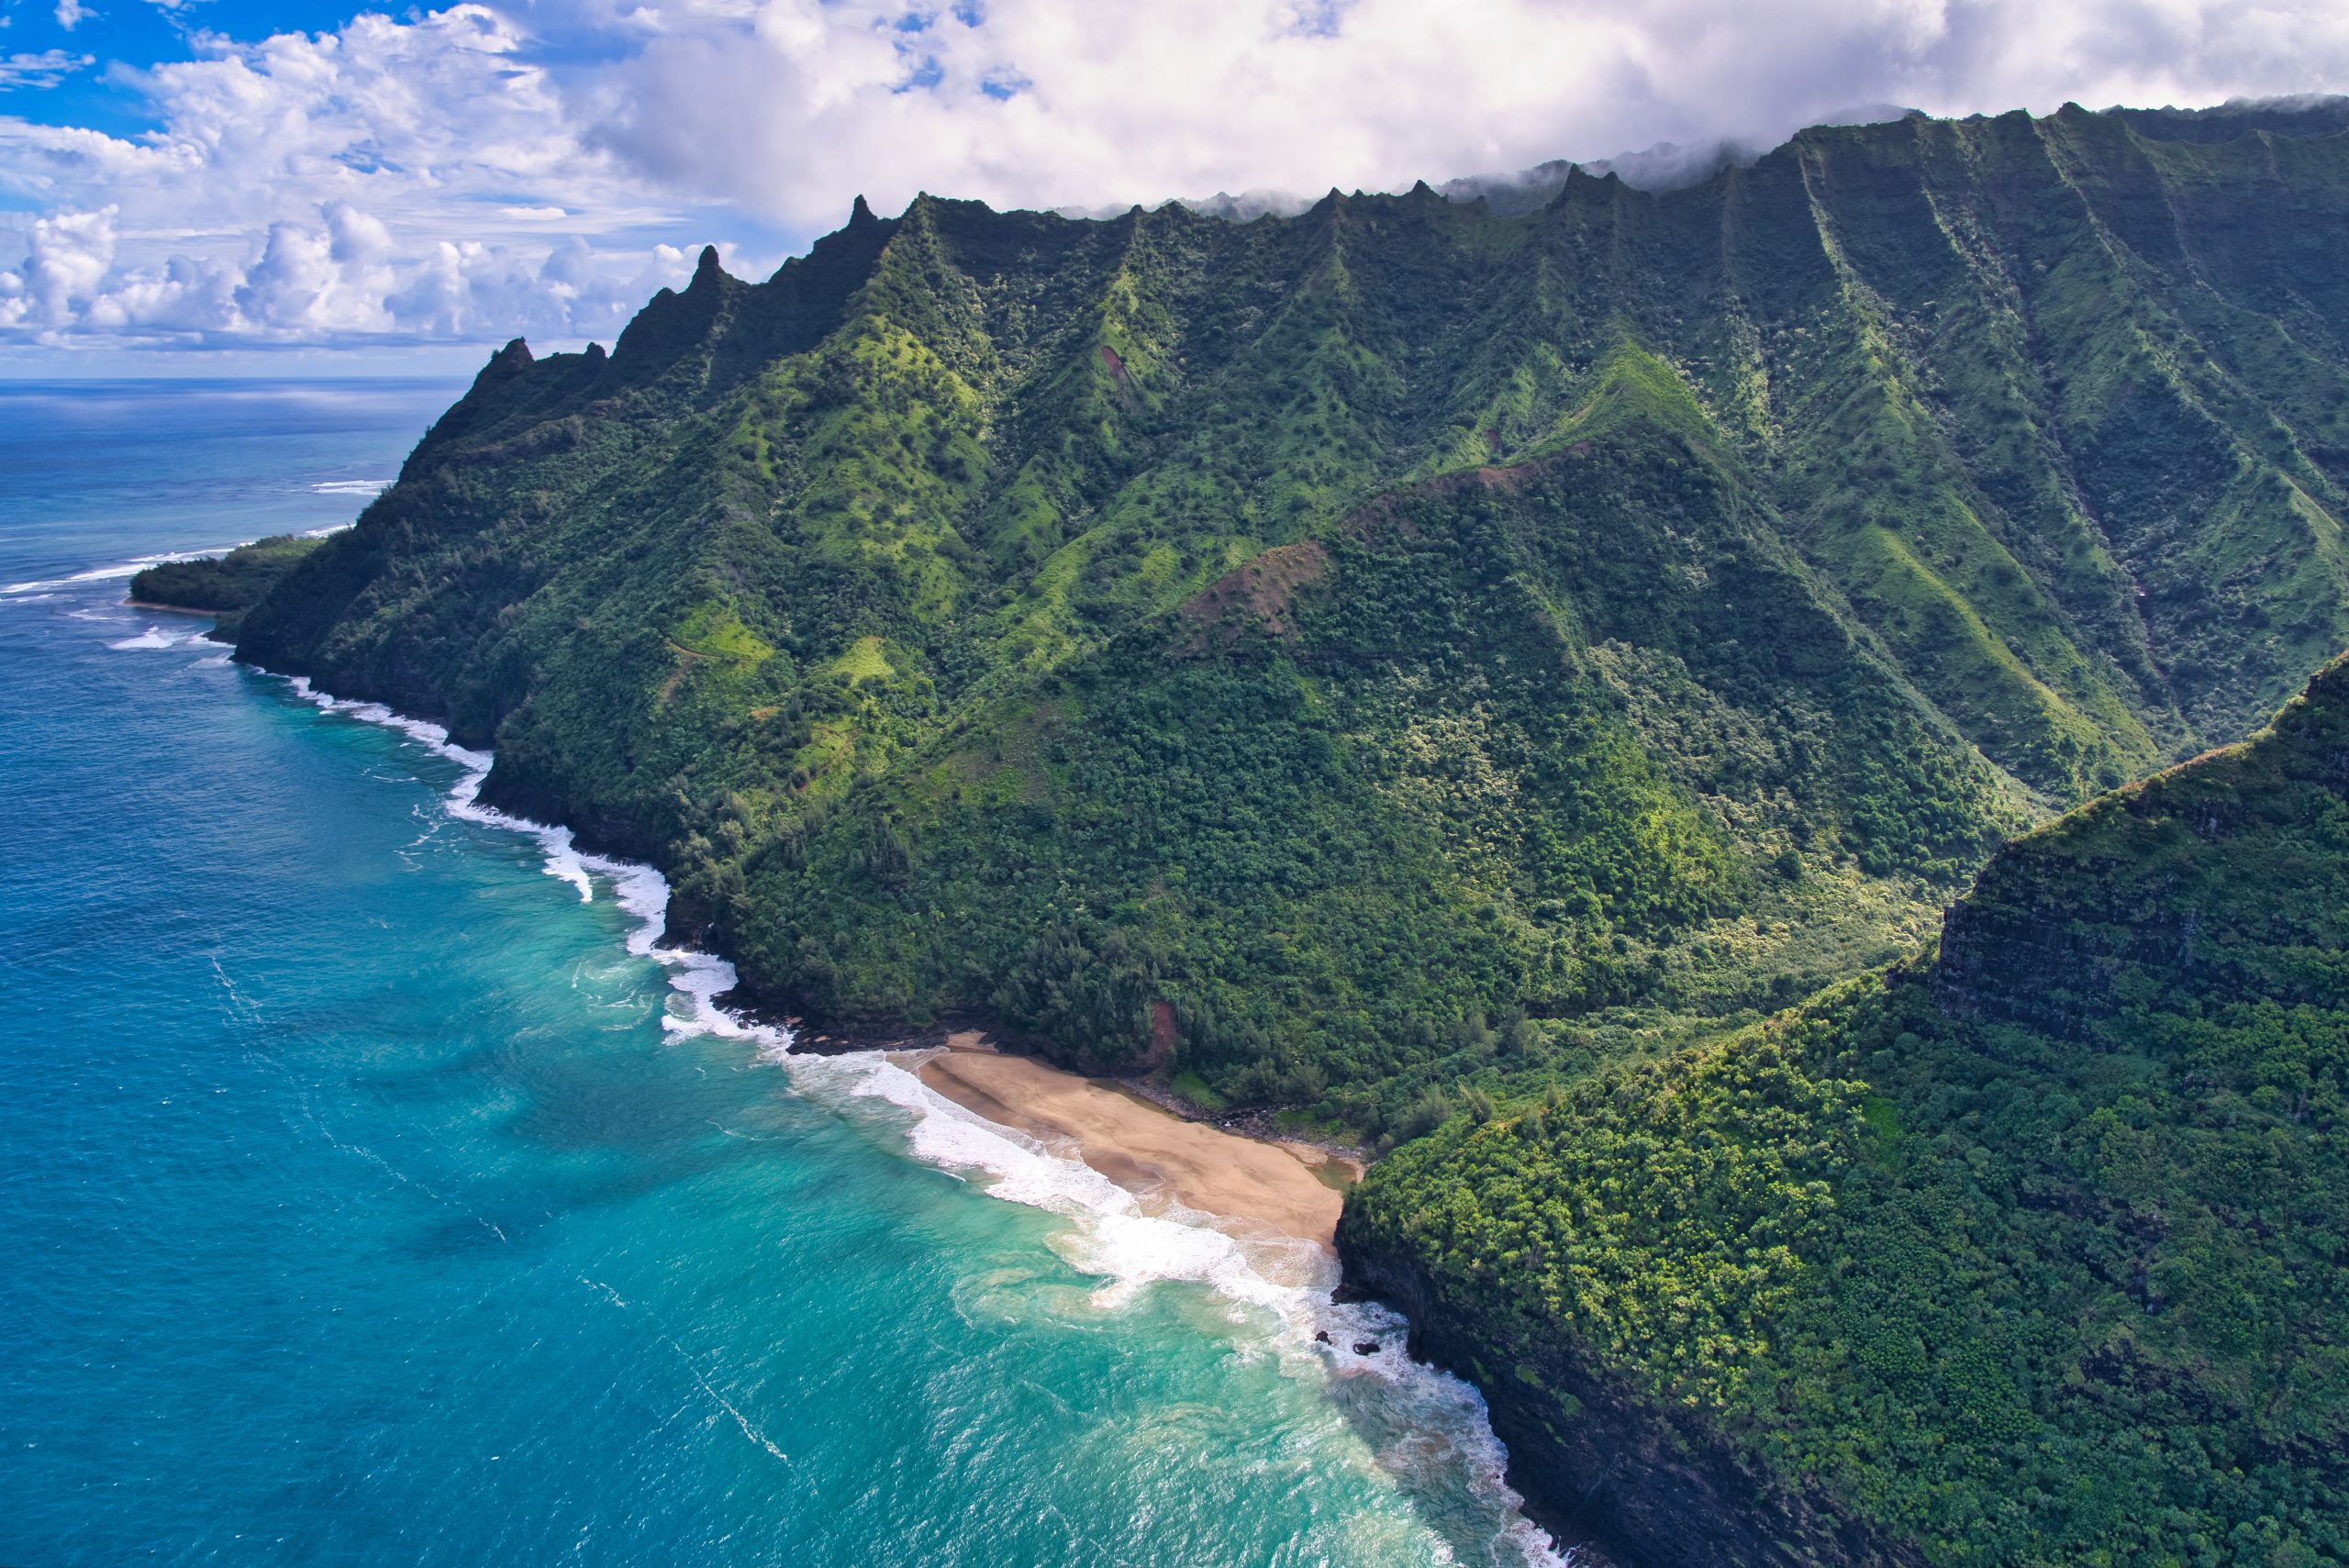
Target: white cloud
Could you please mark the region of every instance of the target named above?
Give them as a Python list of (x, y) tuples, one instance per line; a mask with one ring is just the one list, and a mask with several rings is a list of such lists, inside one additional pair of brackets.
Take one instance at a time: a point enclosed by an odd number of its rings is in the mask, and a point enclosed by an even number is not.
[(37, 326), (59, 326), (72, 319), (78, 306), (87, 304), (97, 293), (110, 267), (116, 247), (115, 209), (109, 207), (94, 212), (61, 215), (34, 221), (28, 255), (18, 271), (0, 274), (0, 323), (28, 322)]
[[(250, 44), (204, 32), (193, 36), (197, 57), (114, 76), (152, 104), (159, 128), (136, 138), (0, 116), (0, 185), (50, 208), (23, 231), (26, 262), (0, 278), (0, 328), (60, 344), (83, 339), (207, 346), (228, 343), (359, 343), (411, 338), (498, 339), (524, 330), (562, 339), (612, 336), (650, 289), (682, 280), (684, 268), (659, 266), (654, 248), (681, 220), (646, 178), (574, 136), (564, 100), (546, 69), (520, 59), (524, 37), (486, 6), (465, 4), (404, 21), (363, 14), (334, 34), (282, 34)], [(67, 243), (82, 243), (71, 286), (58, 281)], [(559, 254), (560, 287), (540, 275)]]
[(79, 0), (57, 0), (54, 11), (55, 20), (63, 30), (72, 31), (83, 20), (93, 15), (92, 11)]
[(796, 224), (832, 218), (857, 187), (890, 209), (922, 188), (1007, 204), (1103, 206), (1230, 189), (1401, 188), (1414, 179), (1514, 169), (1559, 156), (1597, 157), (1662, 141), (1771, 140), (1854, 103), (1889, 101), (1954, 113), (2084, 102), (2182, 103), (2349, 85), (2349, 8), (2329, 0), (1360, 0), (1323, 6), (1290, 0), (995, 0), (979, 10), (862, 0), (690, 0), (662, 7), (659, 29), (595, 84), (595, 141), (663, 179)]
[[(651, 286), (679, 281), (707, 228), (774, 248), (838, 224), (856, 193), (892, 211), (922, 188), (1009, 206), (1107, 206), (1225, 190), (1381, 188), (1674, 142), (1769, 141), (1857, 103), (1907, 104), (1945, 114), (2349, 88), (2349, 6), (2322, 0), (580, 0), (510, 13), (475, 3), (251, 41), (193, 32), (189, 58), (111, 76), (149, 104), (154, 129), (134, 136), (0, 115), (0, 189), (39, 215), (1, 222), (0, 329), (21, 340), (296, 343), (608, 336)], [(0, 86), (50, 83), (88, 59), (57, 50), (0, 61)], [(535, 39), (516, 17), (562, 33)]]
[(86, 54), (73, 54), (61, 49), (51, 49), (39, 53), (20, 52), (0, 58), (0, 90), (20, 87), (49, 88), (56, 86), (68, 76), (93, 64), (93, 57)]

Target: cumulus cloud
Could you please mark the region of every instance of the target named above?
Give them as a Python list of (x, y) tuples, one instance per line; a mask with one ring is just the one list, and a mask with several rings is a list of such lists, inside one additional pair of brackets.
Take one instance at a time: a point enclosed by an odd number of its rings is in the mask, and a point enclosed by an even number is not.
[[(700, 239), (730, 238), (778, 253), (840, 222), (859, 192), (889, 211), (923, 189), (1011, 206), (1106, 207), (1224, 191), (1377, 189), (1650, 148), (1760, 147), (1864, 103), (1961, 113), (2083, 103), (2178, 104), (2349, 87), (2349, 8), (2328, 0), (600, 0), (510, 10), (468, 1), (440, 11), (358, 16), (337, 30), (248, 40), (194, 31), (187, 58), (109, 76), (148, 104), (153, 129), (128, 136), (26, 115), (0, 116), (0, 190), (30, 212), (0, 227), (0, 332), (47, 341), (297, 342), (608, 335), (650, 288), (680, 280)], [(43, 83), (88, 62), (57, 50), (0, 63), (0, 85)]]
[(28, 257), (17, 271), (0, 273), (0, 324), (63, 325), (96, 295), (110, 267), (116, 246), (114, 207), (38, 219), (32, 226)]
[(86, 54), (73, 54), (61, 49), (51, 49), (39, 53), (20, 52), (0, 58), (0, 91), (17, 87), (48, 88), (56, 86), (67, 77), (93, 63), (93, 57)]
[(1148, 4), (996, 0), (982, 8), (852, 0), (688, 0), (662, 7), (654, 31), (598, 82), (592, 139), (641, 169), (792, 223), (833, 216), (855, 187), (888, 207), (926, 188), (1006, 204), (1101, 206), (1220, 190), (1376, 188), (1675, 142), (1766, 144), (1857, 103), (1888, 101), (1947, 114), (2084, 103), (2207, 103), (2233, 95), (2301, 92), (2349, 85), (2349, 10), (2330, 0), (1451, 0), (1440, 7), (1416, 0), (1148, 0)]
[(151, 104), (158, 128), (133, 138), (0, 116), (0, 188), (49, 208), (20, 229), (25, 261), (0, 276), (0, 331), (60, 344), (82, 340), (212, 347), (235, 343), (351, 344), (415, 339), (495, 339), (527, 331), (565, 340), (613, 334), (650, 290), (683, 278), (654, 235), (684, 221), (646, 176), (584, 143), (549, 71), (522, 58), (525, 36), (489, 7), (467, 3), (404, 21), (364, 14), (335, 33), (282, 35), (246, 44), (212, 32), (194, 35), (195, 58), (112, 75)]

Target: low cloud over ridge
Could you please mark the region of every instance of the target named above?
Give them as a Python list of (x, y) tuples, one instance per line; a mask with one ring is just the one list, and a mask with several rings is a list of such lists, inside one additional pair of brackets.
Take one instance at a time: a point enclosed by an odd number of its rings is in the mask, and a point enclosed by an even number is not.
[(1184, 191), (1380, 189), (1657, 145), (1763, 147), (1861, 100), (1954, 114), (2083, 103), (2186, 103), (2349, 87), (2349, 14), (2332, 0), (2090, 0), (2060, 8), (2012, 0), (1763, 0), (1734, 6), (1683, 1), (1470, 0), (1437, 8), (1410, 0), (1156, 0), (1148, 6), (1034, 0), (906, 7), (853, 0), (594, 0), (562, 17), (470, 3), (400, 19), (364, 13), (333, 32), (243, 40), (197, 32), (188, 59), (107, 72), (148, 106), (153, 128), (124, 136), (40, 117), (36, 83), (81, 67), (91, 22), (65, 50), (22, 54), (17, 116), (0, 116), (0, 185), (28, 211), (0, 217), (0, 342), (223, 345), (607, 339), (654, 286), (681, 280), (693, 245), (716, 238), (741, 267), (761, 271), (841, 219), (858, 191), (892, 211), (922, 188), (1009, 206), (1116, 208)]

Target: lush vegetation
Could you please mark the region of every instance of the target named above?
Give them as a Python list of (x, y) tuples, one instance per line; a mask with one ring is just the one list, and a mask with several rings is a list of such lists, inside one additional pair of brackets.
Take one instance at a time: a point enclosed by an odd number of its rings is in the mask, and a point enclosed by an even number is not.
[(222, 619), (217, 632), (225, 639), (233, 633), (242, 612), (258, 603), (291, 567), (322, 542), (316, 537), (280, 534), (241, 545), (221, 556), (159, 563), (138, 572), (129, 582), (129, 597), (139, 603), (216, 614)]
[[(979, 1018), (1064, 1059), (1152, 1073), (1208, 1105), (1263, 1105), (1397, 1149), (1348, 1212), (1351, 1262), (1436, 1315), (1540, 1488), (1652, 1560), (2299, 1564), (2348, 1553), (2341, 1156), (2348, 845), (2339, 673), (2252, 749), (2156, 773), (2248, 732), (2349, 639), (2349, 114), (2310, 104), (1817, 128), (1756, 162), (1661, 195), (1576, 172), (1476, 201), (1331, 195), (1299, 217), (1236, 224), (1172, 207), (1088, 223), (923, 197), (895, 220), (868, 211), (758, 284), (704, 262), (688, 289), (656, 296), (608, 354), (498, 353), (356, 526), (295, 562), (239, 629), (244, 656), (443, 720), (498, 753), (490, 796), (668, 871), (678, 920), (736, 956), (753, 998), (833, 1023)], [(1976, 871), (1935, 958), (1913, 957)]]
[(491, 795), (669, 869), (689, 917), (773, 1005), (844, 1022), (985, 1016), (1069, 1058), (1160, 1065), (1204, 1097), (1282, 1104), (1380, 1138), (1422, 1124), (1464, 1078), (1490, 1092), (1581, 1072), (1631, 1033), (1737, 1022), (1911, 946), (2004, 832), (2252, 725), (2349, 635), (2347, 260), (2322, 240), (2349, 207), (2339, 134), (2323, 116), (2143, 117), (2064, 114), (1810, 131), (1757, 164), (1663, 196), (1575, 173), (1540, 205), (1331, 195), (1298, 218), (1235, 224), (1173, 208), (1089, 223), (924, 198), (895, 220), (867, 212), (760, 284), (705, 264), (688, 289), (655, 298), (608, 355), (499, 354), (358, 525), (306, 560), (243, 628), (246, 655), (439, 717), (500, 756)]
[(1457, 1120), (1377, 1166), (1348, 1216), (1347, 1245), (1423, 1272), (1496, 1369), (1521, 1365), (1553, 1387), (1593, 1373), (1639, 1388), (1688, 1451), (1727, 1451), (1762, 1484), (1744, 1502), (1945, 1563), (2305, 1564), (2349, 1558), (2349, 662), (2334, 666), (2260, 739), (2099, 801), (2005, 851), (1952, 918), (1942, 954), (1845, 984), (1786, 1016), (1664, 1061), (1604, 1072), (1549, 1098)]

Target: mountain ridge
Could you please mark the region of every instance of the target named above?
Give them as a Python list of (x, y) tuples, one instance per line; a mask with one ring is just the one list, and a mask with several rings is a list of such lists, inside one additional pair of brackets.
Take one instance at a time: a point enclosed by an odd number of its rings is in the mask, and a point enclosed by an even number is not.
[[(295, 563), (237, 629), (239, 657), (438, 720), (498, 757), (484, 797), (663, 869), (680, 928), (738, 963), (745, 1001), (852, 1035), (975, 1018), (1047, 1056), (1385, 1150), (1341, 1231), (1352, 1278), (1407, 1301), (1429, 1348), (1480, 1385), (1535, 1494), (1638, 1561), (2081, 1562), (2124, 1538), (2150, 1560), (2308, 1562), (2349, 1553), (2328, 1471), (2332, 1201), (2318, 1158), (2334, 1129), (2336, 789), (2275, 771), (2278, 734), (2337, 707), (2338, 667), (2259, 740), (2231, 751), (2349, 641), (2349, 261), (2323, 239), (2349, 219), (2349, 139), (2326, 104), (1826, 128), (1661, 195), (1572, 169), (1539, 208), (1330, 193), (1297, 217), (1236, 224), (1172, 207), (1087, 222), (923, 196), (891, 219), (859, 200), (849, 225), (756, 284), (704, 257), (604, 354), (500, 350), (356, 525)], [(2232, 795), (2239, 877), (2166, 802)], [(2177, 1427), (2208, 1451), (2130, 1438)]]
[(1348, 1207), (1339, 1239), (1355, 1287), (1409, 1302), (1419, 1346), (1485, 1388), (1520, 1487), (1642, 1564), (2189, 1561), (2319, 1562), (2349, 1549), (2338, 1442), (2348, 1423), (2338, 1167), (2349, 1016), (2349, 656), (2332, 663), (2257, 736), (2098, 799), (2007, 847), (1951, 911), (1940, 951), (1851, 982), (1761, 1026), (1655, 1062), (1624, 1065), (1545, 1101), (1458, 1121), (1376, 1165)]
[[(2326, 267), (2281, 297), (2234, 232), (2151, 219), (2132, 191), (2233, 218), (2220, 172), (2327, 158), (2287, 194), (2338, 205), (2337, 138), (2166, 143), (2070, 109), (2057, 116), (1811, 130), (1752, 165), (1659, 197), (1575, 171), (1540, 211), (1513, 218), (1436, 196), (1325, 197), (1299, 217), (1236, 226), (1171, 208), (1089, 224), (923, 196), (896, 219), (869, 210), (758, 284), (730, 278), (707, 253), (685, 289), (656, 295), (607, 356), (502, 352), (412, 456), (396, 488), (246, 624), (247, 656), (436, 716), (502, 757), (490, 794), (665, 867), (686, 910), (770, 1004), (832, 1020), (993, 1011), (1026, 945), (1009, 932), (909, 957), (893, 913), (815, 887), (788, 861), (807, 841), (842, 866), (894, 834), (936, 909), (969, 900), (922, 849), (1026, 855), (1000, 822), (952, 825), (890, 758), (955, 767), (952, 733), (1067, 707), (1051, 684), (1172, 678), (1118, 652), (1264, 550), (1315, 540), (1338, 564), (1296, 594), (1299, 626), (1354, 591), (1346, 519), (1452, 473), (1580, 463), (1617, 501), (1604, 517), (1557, 486), (1475, 498), (1487, 584), (1433, 560), (1389, 562), (1480, 617), (1444, 643), (1489, 680), (1564, 682), (1525, 712), (1573, 702), (1651, 772), (1688, 829), (1625, 846), (1610, 887), (1560, 861), (1461, 863), (1416, 750), (1490, 729), (1446, 666), (1347, 686), (1360, 806), (1442, 885), (1437, 950), (1484, 943), (1475, 910), (1497, 903), (1513, 957), (1474, 985), (1335, 960), (1289, 1005), (1255, 1005), (1244, 1039), (1300, 1026), (1332, 1002), (1394, 1062), (1445, 1053), (1399, 1038), (1513, 1016), (1585, 1017), (1658, 987), (1638, 978), (1546, 984), (1532, 975), (1687, 965), (1751, 904), (1788, 956), (1756, 984), (1816, 985), (1849, 962), (1798, 952), (1816, 931), (1839, 953), (1914, 939), (1998, 834), (2054, 807), (2244, 728), (2349, 632), (2349, 571), (2338, 550), (2344, 361), (2311, 312), (2349, 287)], [(1146, 912), (1163, 876), (1119, 874), (1065, 824), (1043, 830), (1109, 885), (1075, 915), (1039, 888), (1022, 913), (1141, 944), (1177, 1014), (1218, 1012), (1237, 970)], [(1745, 869), (1658, 926), (1629, 888), (1706, 842)], [(1324, 619), (1331, 638), (1235, 638), (1230, 661), (1277, 642), (1308, 676), (1397, 648)], [(1150, 1036), (1125, 1016), (1060, 1021), (1068, 1054), (1111, 1062)], [(1785, 906), (1805, 879), (1844, 880), (1875, 912), (1841, 925)], [(1771, 609), (1712, 594), (1708, 647), (1680, 646), (1714, 572), (1735, 562)], [(1001, 804), (1067, 818), (1053, 763)], [(1524, 732), (1506, 725), (1498, 790), (1531, 786)], [(1208, 1086), (1250, 1066), (1246, 1046), (1198, 1053)], [(1720, 983), (1695, 973), (1665, 990), (1718, 1013)], [(1795, 667), (1776, 632), (1826, 616)], [(1246, 744), (1324, 748), (1286, 720)], [(1373, 1089), (1382, 1115), (1425, 1084)]]

